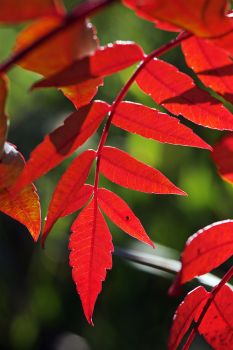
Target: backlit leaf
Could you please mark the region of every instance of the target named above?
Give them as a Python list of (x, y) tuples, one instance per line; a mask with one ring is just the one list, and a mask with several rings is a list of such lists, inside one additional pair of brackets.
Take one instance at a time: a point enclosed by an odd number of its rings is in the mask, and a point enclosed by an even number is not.
[(214, 37), (221, 36), (226, 33), (227, 33), (233, 29), (233, 24), (230, 18), (228, 18), (224, 12), (227, 8), (228, 0), (188, 0), (190, 1), (182, 0), (177, 1), (171, 0), (122, 0), (126, 5), (135, 10), (138, 15), (148, 20), (153, 21), (160, 20), (192, 32), (198, 36), (205, 37)]
[(77, 288), (78, 293), (80, 296), (85, 315), (89, 323), (93, 325), (92, 316), (96, 300), (102, 288), (102, 283), (106, 277), (106, 270), (112, 268), (112, 260), (111, 255), (113, 248), (110, 232), (98, 207), (95, 199), (93, 199), (88, 205), (79, 215), (73, 224), (71, 229), (72, 233), (70, 238), (69, 249), (71, 250), (70, 257), (70, 265), (72, 268), (72, 276)]
[(118, 149), (113, 147), (105, 146), (102, 152), (100, 166), (100, 170), (107, 178), (116, 183), (124, 187), (133, 189), (138, 191), (150, 193), (165, 194), (172, 194), (185, 195), (185, 193), (169, 181), (162, 173), (155, 169), (137, 160), (126, 153)]
[(168, 350), (176, 350), (197, 314), (199, 315), (204, 305), (203, 303), (206, 301), (210, 294), (206, 291), (204, 287), (199, 286), (187, 294), (185, 298), (182, 302), (178, 307), (173, 318), (173, 323), (170, 332), (168, 344)]
[(141, 223), (126, 203), (122, 199), (112, 192), (106, 189), (102, 188), (98, 190), (98, 202), (100, 207), (111, 220), (124, 231), (135, 238), (154, 247), (153, 243), (147, 235)]
[(24, 166), (24, 160), (22, 156), (16, 149), (14, 146), (8, 143), (5, 143), (4, 151), (3, 156), (1, 160), (0, 167), (0, 210), (14, 219), (26, 226), (35, 241), (38, 239), (40, 232), (41, 219), (40, 214), (40, 205), (38, 196), (34, 185), (30, 184), (26, 187), (17, 193), (10, 188), (15, 182), (18, 176), (22, 170)]
[(232, 349), (233, 341), (233, 293), (232, 289), (228, 285), (224, 285), (217, 294), (214, 299), (207, 311), (198, 329), (199, 333), (204, 336), (207, 342), (216, 350), (228, 350)]
[(222, 130), (233, 130), (233, 115), (218, 101), (209, 95), (207, 92), (196, 87), (192, 79), (187, 75), (181, 72), (174, 66), (158, 59), (154, 59), (146, 65), (146, 66), (139, 74), (137, 78), (137, 82), (140, 88), (154, 99), (156, 103), (160, 104), (173, 113), (177, 115), (181, 115), (195, 123), (207, 127)]
[(120, 41), (97, 49), (94, 54), (88, 57), (75, 61), (70, 65), (59, 72), (47, 78), (35, 83), (33, 87), (61, 87), (78, 84), (88, 80), (92, 80), (98, 77), (104, 77), (110, 75), (128, 67), (137, 62), (143, 59), (144, 55), (143, 51), (137, 44), (130, 42), (122, 42)]
[(208, 149), (213, 149), (200, 138), (189, 128), (181, 124), (179, 120), (164, 113), (162, 113), (156, 110), (137, 103), (127, 102), (122, 102), (117, 108), (112, 123), (116, 126), (133, 133), (162, 142), (187, 146), (190, 146)]
[(5, 106), (7, 95), (7, 81), (6, 77), (1, 77), (0, 80), (0, 159), (2, 155), (4, 148), (4, 144), (6, 140), (7, 134), (7, 123), (8, 125), (7, 117), (5, 111)]
[(214, 147), (213, 155), (213, 159), (218, 169), (220, 176), (225, 180), (231, 182), (229, 183), (233, 183), (233, 134), (229, 133), (222, 138), (220, 140)]
[(27, 0), (1, 0), (0, 22), (8, 22), (15, 23), (24, 21), (44, 16), (59, 15), (63, 14), (63, 8), (62, 3), (58, 0)]
[(109, 105), (104, 102), (96, 101), (91, 104), (78, 110), (70, 115), (65, 121), (64, 124), (45, 137), (43, 141), (34, 149), (17, 183), (17, 188), (21, 188), (27, 184), (37, 179), (59, 164), (70, 155), (90, 137), (97, 129), (107, 113), (109, 109)]
[(184, 54), (187, 64), (192, 68), (199, 78), (204, 84), (223, 96), (227, 100), (233, 104), (233, 62), (231, 58), (222, 50), (209, 42), (205, 40), (200, 39), (196, 37), (192, 37), (182, 43), (182, 50)]
[(42, 237), (42, 244), (44, 244), (45, 240), (56, 221), (61, 217), (67, 215), (67, 206), (69, 208), (68, 212), (73, 210), (73, 212), (79, 209), (77, 206), (77, 198), (80, 204), (79, 191), (85, 182), (87, 178), (96, 155), (96, 152), (92, 150), (87, 150), (80, 154), (71, 164), (61, 178), (56, 187), (49, 205), (48, 213), (45, 224)]
[(182, 267), (180, 273), (181, 283), (185, 283), (195, 277), (207, 273), (220, 265), (233, 255), (233, 220), (226, 220), (217, 222), (202, 229), (189, 238), (184, 249), (181, 257)]

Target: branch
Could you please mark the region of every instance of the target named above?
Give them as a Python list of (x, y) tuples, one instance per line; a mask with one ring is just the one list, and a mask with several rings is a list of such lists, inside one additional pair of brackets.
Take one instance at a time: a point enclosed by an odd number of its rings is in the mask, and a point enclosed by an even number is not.
[(112, 105), (110, 114), (109, 115), (101, 137), (98, 148), (97, 153), (96, 170), (95, 175), (94, 192), (94, 196), (97, 197), (97, 193), (99, 178), (99, 172), (101, 156), (102, 151), (108, 135), (112, 120), (114, 116), (117, 107), (122, 101), (139, 74), (149, 62), (153, 60), (156, 57), (158, 57), (174, 48), (179, 45), (183, 41), (187, 39), (193, 35), (188, 32), (182, 32), (180, 35), (166, 44), (163, 45), (159, 48), (155, 50), (150, 54), (145, 56), (142, 62), (127, 82), (120, 91)]
[(68, 28), (76, 22), (92, 15), (103, 8), (110, 4), (116, 0), (90, 0), (80, 5), (71, 13), (61, 17), (62, 21), (60, 25), (56, 27), (49, 32), (44, 35), (25, 48), (16, 53), (4, 61), (0, 66), (0, 74), (6, 73), (11, 68), (28, 54), (43, 44), (48, 40), (55, 36), (59, 33)]

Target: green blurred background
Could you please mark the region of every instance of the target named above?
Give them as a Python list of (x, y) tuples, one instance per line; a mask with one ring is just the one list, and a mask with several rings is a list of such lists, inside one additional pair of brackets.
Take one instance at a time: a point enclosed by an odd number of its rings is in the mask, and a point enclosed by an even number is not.
[[(0, 349), (4, 349), (105, 350), (137, 350), (166, 349), (169, 330), (176, 307), (190, 288), (196, 286), (197, 282), (185, 286), (183, 294), (178, 298), (169, 298), (167, 292), (173, 276), (160, 274), (155, 270), (144, 271), (136, 266), (131, 265), (119, 257), (113, 256), (113, 270), (109, 271), (95, 309), (94, 318), (95, 328), (90, 327), (84, 318), (79, 298), (72, 280), (68, 259), (68, 241), (70, 224), (76, 215), (60, 220), (56, 225), (47, 241), (46, 250), (42, 250), (39, 244), (35, 245), (25, 228), (2, 213), (0, 219)], [(139, 193), (121, 188), (101, 178), (101, 185), (115, 191), (125, 199), (141, 220), (151, 238), (159, 245), (157, 250), (153, 251), (126, 235), (108, 221), (113, 237), (114, 244), (118, 246), (179, 259), (178, 258), (187, 238), (199, 229), (213, 222), (232, 217), (232, 205), (233, 188), (219, 178), (208, 151), (162, 144), (133, 135), (112, 127), (108, 144), (120, 147), (139, 159), (159, 169), (176, 184), (189, 194), (189, 197), (169, 196), (158, 196)], [(11, 121), (9, 138), (27, 158), (36, 145), (42, 140), (44, 135), (56, 127), (74, 109), (71, 103), (60, 93), (53, 89), (28, 92), (32, 83), (38, 79), (37, 75), (17, 67), (9, 72), (10, 84), (10, 92), (7, 106)], [(115, 4), (94, 17), (93, 22), (97, 28), (101, 45), (118, 40), (129, 40), (137, 42), (148, 53), (174, 37), (173, 33), (168, 33), (155, 29), (153, 25), (136, 17), (131, 11), (119, 4)], [(72, 156), (37, 182), (44, 219), (51, 195), (59, 178), (71, 162)], [(130, 68), (105, 80), (105, 86), (99, 89), (97, 98), (111, 103), (122, 86), (128, 79), (134, 68)], [(8, 56), (14, 44), (16, 35), (23, 26), (0, 26), (0, 55), (1, 61)], [(162, 57), (192, 75), (191, 71), (185, 65), (181, 52), (178, 47)], [(209, 143), (213, 145), (222, 133), (198, 127), (184, 120), (187, 124)], [(134, 85), (126, 99), (151, 106), (155, 106), (153, 101)], [(200, 336), (190, 349), (211, 349)], [(96, 148), (100, 135), (99, 131), (82, 148)], [(76, 0), (65, 2), (69, 9), (78, 4)], [(221, 276), (229, 262), (216, 272)], [(92, 173), (89, 181), (93, 180)]]

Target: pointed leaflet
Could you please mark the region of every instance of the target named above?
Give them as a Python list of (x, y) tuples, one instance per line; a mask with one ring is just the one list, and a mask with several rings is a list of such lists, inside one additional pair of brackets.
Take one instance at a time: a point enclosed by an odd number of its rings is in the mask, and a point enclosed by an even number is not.
[(218, 101), (209, 95), (207, 92), (196, 87), (192, 79), (187, 75), (181, 72), (174, 66), (158, 59), (152, 59), (139, 74), (136, 80), (140, 88), (154, 99), (156, 103), (160, 104), (173, 113), (177, 115), (181, 114), (186, 118), (197, 124), (207, 127), (214, 128), (221, 130), (233, 130), (233, 115)]
[(189, 128), (181, 124), (179, 120), (164, 113), (162, 113), (156, 110), (137, 103), (127, 102), (121, 102), (117, 108), (112, 122), (114, 125), (130, 132), (152, 139), (162, 142), (187, 146), (188, 146), (210, 149), (213, 149), (200, 138)]
[(83, 211), (82, 211), (74, 222), (71, 229), (72, 233), (70, 239), (69, 249), (71, 250), (70, 257), (70, 265), (72, 268), (72, 275), (82, 302), (83, 309), (88, 322), (92, 324), (92, 316), (96, 300), (102, 288), (102, 281), (104, 281), (106, 277), (106, 270), (112, 268), (112, 261), (111, 254), (113, 250), (111, 235), (107, 226), (94, 198)]
[(181, 283), (185, 283), (195, 277), (206, 273), (219, 266), (220, 265), (233, 255), (233, 220), (226, 220), (217, 222), (202, 229), (189, 238), (184, 249), (181, 257), (182, 267), (180, 273), (180, 279)]
[[(67, 29), (56, 35), (45, 43), (41, 45), (19, 62), (23, 68), (34, 71), (43, 75), (46, 77), (52, 75), (68, 66), (76, 60), (81, 59), (93, 53), (98, 45), (98, 41), (93, 26), (87, 21), (78, 21), (73, 25)], [(52, 18), (45, 18), (33, 23), (21, 32), (17, 38), (15, 51), (19, 51), (29, 45), (34, 41), (61, 24), (62, 19)], [(92, 80), (88, 83), (83, 83), (78, 86), (71, 86), (62, 90), (65, 96), (71, 100), (77, 108), (78, 107), (88, 104), (97, 92), (97, 87), (102, 84), (102, 78)]]
[(231, 58), (222, 50), (214, 45), (204, 40), (194, 37), (189, 39), (182, 42), (182, 50), (184, 54), (187, 64), (192, 68), (199, 78), (204, 84), (223, 96), (227, 100), (233, 104), (233, 62)]
[(93, 103), (80, 109), (72, 114), (65, 120), (64, 124), (45, 137), (45, 138), (33, 151), (16, 185), (18, 189), (21, 188), (27, 184), (37, 179), (59, 164), (70, 155), (90, 137), (97, 129), (109, 110), (109, 106), (105, 102), (95, 101)]
[(78, 208), (74, 205), (77, 204), (75, 200), (77, 197), (80, 189), (83, 185), (87, 178), (96, 155), (96, 152), (93, 150), (87, 150), (80, 154), (71, 164), (61, 178), (56, 187), (49, 205), (48, 213), (45, 224), (42, 237), (42, 244), (44, 245), (45, 240), (49, 233), (55, 223), (59, 218), (64, 216), (64, 212), (67, 212), (67, 207), (73, 207), (73, 211), (76, 211)]
[(228, 285), (224, 285), (217, 294), (214, 299), (207, 311), (198, 329), (199, 333), (205, 337), (206, 341), (210, 344), (213, 349), (218, 350), (231, 350), (233, 343), (233, 293), (232, 289)]
[(231, 182), (229, 183), (233, 183), (233, 134), (231, 133), (230, 133), (222, 137), (219, 142), (214, 146), (213, 157), (213, 159), (218, 169), (220, 176), (225, 180)]
[(7, 94), (7, 80), (5, 76), (2, 76), (0, 79), (0, 159), (1, 157), (3, 152), (4, 146), (5, 140), (6, 142), (7, 132), (7, 117), (5, 113), (5, 106)]
[(24, 21), (40, 17), (45, 16), (59, 15), (63, 13), (63, 8), (62, 3), (58, 0), (27, 0), (1, 0), (0, 22), (4, 22), (9, 23), (7, 22), (15, 23)]
[(100, 170), (107, 178), (116, 183), (124, 187), (133, 189), (138, 191), (150, 193), (163, 194), (172, 194), (185, 195), (185, 193), (169, 181), (162, 173), (155, 169), (137, 160), (126, 153), (118, 149), (113, 147), (105, 146), (101, 154)]
[(229, 33), (233, 28), (233, 24), (230, 18), (227, 17), (224, 10), (228, 10), (226, 5), (230, 3), (226, 0), (188, 0), (190, 1), (182, 0), (177, 1), (171, 0), (122, 0), (126, 5), (135, 10), (138, 15), (150, 21), (159, 20), (177, 26), (194, 33), (195, 35), (207, 38), (221, 36), (226, 33)]
[(53, 87), (51, 86), (61, 87), (78, 84), (88, 80), (94, 79), (98, 77), (104, 77), (110, 75), (128, 67), (144, 58), (144, 54), (141, 48), (136, 44), (132, 42), (124, 42), (118, 41), (114, 43), (97, 49), (93, 55), (75, 61), (70, 65), (59, 72), (34, 84), (32, 88), (39, 87)]
[(80, 209), (87, 203), (91, 196), (93, 192), (93, 186), (89, 184), (84, 184), (79, 190), (73, 197), (71, 202), (67, 204), (67, 205), (63, 212), (62, 213), (62, 217), (69, 215)]
[(10, 189), (15, 182), (18, 176), (22, 170), (24, 166), (24, 160), (22, 156), (16, 149), (14, 146), (8, 143), (5, 143), (4, 152), (0, 165), (0, 211), (1, 211), (15, 219), (27, 227), (27, 228), (36, 242), (38, 238), (40, 233), (40, 225), (41, 221), (40, 214), (40, 206), (38, 196), (35, 188), (33, 184), (30, 184), (22, 190), (16, 193)]
[(154, 247), (153, 243), (147, 235), (141, 223), (126, 203), (122, 199), (112, 192), (103, 188), (98, 190), (98, 202), (101, 208), (110, 219), (118, 226), (124, 231), (135, 238), (141, 241)]
[(210, 294), (206, 291), (204, 287), (199, 286), (187, 294), (187, 295), (180, 305), (178, 307), (173, 318), (173, 323), (170, 332), (168, 344), (168, 350), (176, 350), (197, 314), (199, 315), (202, 310), (205, 301), (206, 301)]

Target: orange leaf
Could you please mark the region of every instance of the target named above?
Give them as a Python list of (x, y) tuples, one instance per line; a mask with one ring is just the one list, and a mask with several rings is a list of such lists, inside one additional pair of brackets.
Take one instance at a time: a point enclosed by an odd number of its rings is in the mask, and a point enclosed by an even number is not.
[(7, 117), (5, 113), (5, 106), (7, 95), (7, 81), (6, 77), (2, 76), (0, 79), (0, 159), (1, 157), (3, 152), (4, 146), (5, 140), (6, 142), (7, 132)]
[(40, 232), (41, 219), (40, 214), (40, 205), (38, 196), (34, 185), (30, 184), (22, 190), (18, 192), (12, 191), (10, 187), (14, 184), (19, 174), (22, 170), (24, 166), (24, 160), (22, 156), (16, 149), (14, 146), (7, 143), (5, 143), (5, 147), (3, 156), (0, 165), (0, 211), (1, 211), (15, 219), (27, 227), (32, 236), (35, 242), (38, 239)]
[[(90, 54), (95, 51), (97, 44), (97, 40), (95, 36), (94, 30), (88, 21), (79, 21), (70, 27), (59, 33), (39, 46), (20, 61), (20, 65), (24, 68), (41, 74), (47, 76), (59, 71), (71, 63), (76, 59), (82, 58)], [(32, 44), (37, 39), (45, 35), (53, 29), (57, 27), (62, 23), (62, 19), (51, 17), (38, 20), (30, 25), (19, 34), (16, 41), (15, 51), (17, 52)]]

